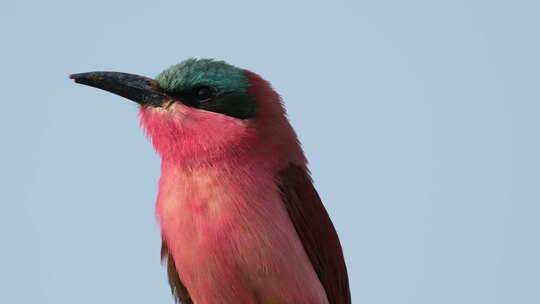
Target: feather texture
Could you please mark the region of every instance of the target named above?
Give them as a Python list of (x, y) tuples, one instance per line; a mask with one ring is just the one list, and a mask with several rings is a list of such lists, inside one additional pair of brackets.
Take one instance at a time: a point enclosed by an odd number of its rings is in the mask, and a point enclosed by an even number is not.
[(256, 74), (219, 61), (189, 59), (160, 73), (156, 81), (138, 75), (110, 72), (94, 72), (71, 75), (76, 82), (104, 89), (137, 102), (141, 105), (140, 116), (142, 125), (162, 159), (161, 174), (156, 208), (163, 239), (161, 257), (167, 265), (167, 272), (173, 295), (181, 304), (350, 304), (350, 298), (346, 267), (337, 234), (308, 174), (305, 158), (295, 133), (288, 121), (280, 97), (271, 87), (269, 83)]
[(176, 267), (174, 260), (170, 254), (167, 245), (165, 241), (163, 241), (161, 251), (161, 258), (163, 262), (167, 264), (167, 270), (168, 278), (172, 293), (178, 303), (183, 304), (194, 304), (185, 286), (182, 282), (178, 273)]
[(346, 266), (338, 236), (330, 219), (313, 185), (310, 177), (306, 169), (296, 165), (292, 164), (280, 173), (280, 186), (285, 204), (291, 219), (315, 270), (326, 292), (330, 304), (350, 304), (351, 300)]
[[(293, 163), (298, 168), (305, 168), (306, 161), (295, 134), (287, 119), (279, 97), (267, 82), (252, 72), (244, 71), (249, 79), (247, 94), (256, 98), (257, 112), (255, 119), (243, 120), (174, 103), (164, 108), (142, 108), (140, 114), (142, 124), (162, 159), (162, 173), (159, 184), (157, 211), (164, 242), (163, 258), (167, 260), (169, 277), (173, 292), (181, 303), (212, 304), (218, 303), (269, 304), (345, 304), (350, 302), (343, 259), (335, 231), (309, 180), (295, 169), (287, 169)], [(325, 242), (336, 252), (323, 251)], [(335, 273), (337, 287), (330, 279)]]

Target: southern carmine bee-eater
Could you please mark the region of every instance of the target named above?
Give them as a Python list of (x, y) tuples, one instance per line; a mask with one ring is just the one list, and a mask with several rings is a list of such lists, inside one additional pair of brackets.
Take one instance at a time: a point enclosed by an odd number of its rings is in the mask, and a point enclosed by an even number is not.
[(189, 59), (165, 70), (154, 79), (119, 72), (93, 72), (70, 75), (75, 82), (99, 88), (122, 96), (139, 104), (141, 124), (162, 159), (157, 206), (157, 215), (162, 234), (162, 257), (167, 263), (169, 281), (174, 295), (181, 303), (210, 304), (345, 304), (351, 302), (346, 266), (336, 231), (312, 183), (306, 164), (306, 160), (295, 133), (288, 121), (280, 97), (265, 80), (253, 72), (235, 67), (222, 61)]

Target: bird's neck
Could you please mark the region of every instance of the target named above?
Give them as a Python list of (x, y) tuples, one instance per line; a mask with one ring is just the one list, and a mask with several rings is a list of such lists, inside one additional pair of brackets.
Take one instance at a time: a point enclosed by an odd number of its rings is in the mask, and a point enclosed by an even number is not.
[(189, 164), (170, 161), (164, 161), (162, 165), (162, 174), (160, 178), (157, 206), (157, 213), (164, 237), (178, 239), (183, 231), (207, 231), (207, 229), (223, 229), (235, 221), (239, 210), (246, 210), (253, 208), (252, 204), (261, 190), (268, 191), (275, 186), (274, 172), (278, 168), (270, 168), (267, 163), (258, 159), (230, 158), (208, 161), (190, 162)]

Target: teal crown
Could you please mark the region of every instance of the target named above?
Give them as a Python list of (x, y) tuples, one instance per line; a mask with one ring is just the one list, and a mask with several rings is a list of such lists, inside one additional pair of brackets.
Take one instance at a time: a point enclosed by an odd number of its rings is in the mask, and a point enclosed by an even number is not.
[(233, 66), (223, 61), (218, 61), (211, 59), (188, 59), (161, 72), (156, 79), (164, 90), (171, 92), (179, 92), (200, 86), (210, 86), (216, 89), (220, 93), (230, 93), (245, 94), (249, 85), (249, 81), (245, 70)]

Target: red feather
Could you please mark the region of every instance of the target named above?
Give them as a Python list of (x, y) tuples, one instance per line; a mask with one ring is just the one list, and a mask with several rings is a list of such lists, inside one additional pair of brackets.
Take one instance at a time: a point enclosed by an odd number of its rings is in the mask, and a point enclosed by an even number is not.
[(310, 176), (305, 168), (294, 165), (291, 165), (280, 173), (280, 186), (285, 204), (290, 217), (314, 268), (326, 292), (330, 304), (347, 304), (351, 302), (347, 271), (340, 243), (335, 229), (323, 204), (312, 183)]

